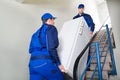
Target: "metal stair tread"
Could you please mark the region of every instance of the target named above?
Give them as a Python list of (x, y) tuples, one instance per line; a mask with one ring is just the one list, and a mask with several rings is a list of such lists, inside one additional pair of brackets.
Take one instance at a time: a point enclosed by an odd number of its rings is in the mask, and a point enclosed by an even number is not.
[[(103, 71), (102, 74), (103, 80), (108, 80), (108, 72), (107, 71)], [(87, 71), (86, 74), (86, 80), (90, 79), (93, 73), (93, 71)], [(96, 77), (95, 75), (93, 80), (98, 80), (99, 79), (97, 75), (99, 74), (97, 73), (99, 72), (94, 73), (96, 74)]]
[[(101, 48), (99, 48), (100, 53), (102, 51), (106, 51), (110, 49), (106, 46), (103, 50), (102, 46)], [(96, 49), (92, 47), (91, 49), (90, 47), (90, 52), (94, 52), (95, 50)]]
[[(106, 58), (106, 63), (110, 63), (111, 62), (111, 58), (112, 57), (108, 56)], [(91, 63), (97, 63), (96, 58), (93, 58), (91, 61)], [(101, 57), (100, 59), (101, 63), (103, 63), (105, 58), (106, 57)]]
[[(103, 66), (103, 71), (111, 71), (110, 64), (109, 63), (105, 63), (104, 68)], [(97, 64), (91, 64), (90, 66), (90, 70), (93, 71), (95, 69), (96, 65)], [(98, 71), (98, 68), (97, 69)]]

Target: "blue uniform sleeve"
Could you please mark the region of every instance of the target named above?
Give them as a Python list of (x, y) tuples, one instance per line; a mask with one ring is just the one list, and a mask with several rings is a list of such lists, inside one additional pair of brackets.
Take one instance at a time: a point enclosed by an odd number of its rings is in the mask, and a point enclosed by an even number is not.
[(47, 44), (47, 48), (52, 58), (53, 62), (57, 64), (58, 65), (60, 65), (61, 64), (57, 53), (57, 50), (56, 50), (59, 44), (58, 38), (58, 34), (57, 29), (53, 26), (49, 26), (46, 33)]
[(74, 16), (73, 19), (76, 19), (77, 17), (78, 16)]
[(90, 24), (88, 26), (90, 27), (90, 31), (93, 32), (94, 32), (95, 26), (95, 25), (91, 16), (89, 14), (88, 18), (89, 17)]
[(81, 16), (79, 14), (75, 16), (74, 15), (73, 19), (79, 18)]

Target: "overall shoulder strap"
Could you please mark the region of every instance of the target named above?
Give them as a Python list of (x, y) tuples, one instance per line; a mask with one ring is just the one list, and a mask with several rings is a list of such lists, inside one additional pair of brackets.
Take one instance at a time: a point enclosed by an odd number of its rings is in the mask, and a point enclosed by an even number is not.
[(44, 26), (42, 26), (39, 31), (39, 35), (38, 36), (40, 43), (43, 49), (44, 48), (46, 47), (43, 42), (42, 39), (41, 35), (43, 27)]

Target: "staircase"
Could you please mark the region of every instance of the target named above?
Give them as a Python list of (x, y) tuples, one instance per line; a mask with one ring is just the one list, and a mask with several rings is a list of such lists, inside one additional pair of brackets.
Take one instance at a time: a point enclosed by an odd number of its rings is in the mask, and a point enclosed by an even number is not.
[[(106, 30), (104, 29), (105, 30), (101, 30), (96, 36), (93, 40), (92, 43), (93, 44), (100, 41), (101, 40), (100, 44), (99, 45), (99, 50), (101, 54), (100, 57), (101, 67), (104, 63), (103, 72), (102, 70), (102, 76), (103, 80), (109, 80), (109, 73), (111, 70), (111, 58), (109, 49), (109, 45), (107, 42), (105, 45), (106, 38), (107, 40), (107, 36), (108, 35), (104, 34)], [(92, 58), (91, 63), (87, 71), (85, 76), (85, 80), (90, 80), (91, 77), (94, 72), (95, 68), (97, 64), (97, 60), (95, 56), (97, 55), (95, 53), (93, 60)], [(95, 75), (92, 80), (98, 80), (99, 79), (98, 74), (98, 69), (97, 67), (95, 74), (93, 75)], [(89, 53), (91, 57), (93, 53), (94, 53), (95, 49), (95, 48), (96, 47), (92, 46), (90, 48), (90, 53)], [(104, 61), (106, 57), (106, 61), (104, 62)], [(104, 46), (104, 50), (103, 48)]]
[[(91, 39), (90, 41), (83, 50), (77, 58), (74, 65), (73, 78), (73, 80), (109, 80), (109, 76), (112, 75), (117, 75), (116, 65), (115, 62), (113, 49), (114, 45), (114, 42), (111, 42), (114, 40), (110, 39), (114, 37), (111, 37), (111, 31), (108, 27), (108, 25), (104, 26), (102, 26), (100, 30), (96, 33), (95, 34)], [(81, 75), (77, 76), (77, 70), (79, 62), (82, 57), (85, 53), (85, 52), (89, 47), (89, 55), (87, 64), (84, 70)]]

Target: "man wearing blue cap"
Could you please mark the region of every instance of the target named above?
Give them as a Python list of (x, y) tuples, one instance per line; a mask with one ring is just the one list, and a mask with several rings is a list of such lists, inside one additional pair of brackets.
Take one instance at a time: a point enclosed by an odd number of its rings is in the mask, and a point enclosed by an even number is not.
[(88, 27), (90, 27), (90, 32), (91, 30), (90, 35), (92, 35), (94, 31), (95, 25), (93, 21), (93, 20), (89, 14), (84, 13), (84, 4), (79, 4), (78, 8), (78, 12), (80, 12), (75, 16), (72, 18), (75, 19), (83, 16), (85, 20), (87, 23)]
[(63, 77), (62, 72), (66, 71), (65, 70), (63, 66), (61, 65), (57, 52), (56, 48), (58, 47), (59, 43), (58, 38), (58, 34), (57, 30), (54, 25), (54, 19), (56, 19), (56, 17), (53, 17), (50, 13), (46, 13), (41, 17), (43, 24), (40, 29), (37, 30), (32, 36), (30, 45), (29, 49), (29, 53), (31, 53), (30, 63), (29, 64), (30, 76), (30, 80), (64, 80)]

